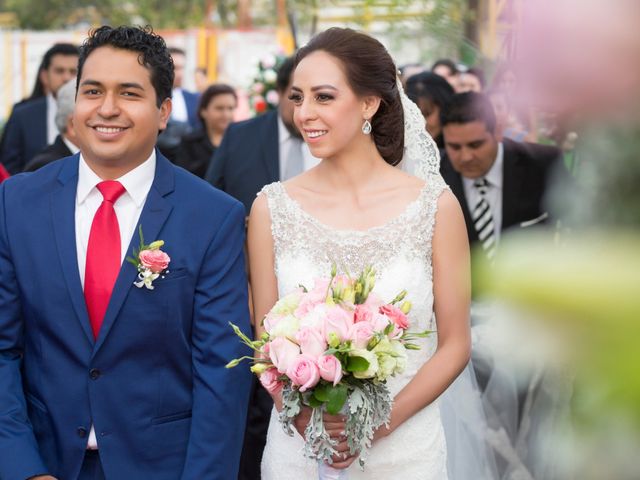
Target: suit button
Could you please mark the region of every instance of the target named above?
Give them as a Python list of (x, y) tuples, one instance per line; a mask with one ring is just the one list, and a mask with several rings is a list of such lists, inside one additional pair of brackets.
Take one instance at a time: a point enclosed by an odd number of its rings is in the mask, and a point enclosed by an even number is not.
[(77, 435), (81, 438), (85, 438), (87, 434), (87, 432), (86, 428), (82, 427), (78, 427), (77, 430)]
[(89, 371), (89, 375), (91, 379), (95, 380), (99, 378), (101, 374), (100, 370), (98, 369), (94, 368)]

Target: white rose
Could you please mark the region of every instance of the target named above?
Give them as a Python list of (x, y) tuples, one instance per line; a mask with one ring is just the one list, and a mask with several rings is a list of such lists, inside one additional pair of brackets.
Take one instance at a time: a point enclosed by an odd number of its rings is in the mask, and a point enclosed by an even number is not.
[(297, 308), (299, 304), (300, 300), (300, 293), (296, 292), (285, 296), (278, 300), (274, 306), (271, 311), (279, 315), (289, 315), (293, 313)]
[(397, 366), (396, 358), (391, 355), (384, 353), (377, 355), (379, 365), (379, 369), (376, 376), (380, 380), (385, 380), (390, 377), (394, 374)]
[(271, 337), (277, 337), (294, 338), (299, 329), (299, 321), (295, 316), (291, 315), (287, 315), (278, 321), (269, 333)]
[(372, 352), (365, 349), (356, 349), (349, 352), (349, 356), (359, 357), (363, 358), (369, 362), (369, 366), (366, 371), (358, 372), (353, 372), (353, 377), (364, 379), (368, 378), (372, 378), (375, 376), (379, 369), (378, 359), (375, 353)]
[(401, 342), (397, 340), (393, 340), (391, 343), (395, 356), (396, 365), (395, 369), (394, 374), (398, 374), (403, 372), (407, 365), (407, 350)]

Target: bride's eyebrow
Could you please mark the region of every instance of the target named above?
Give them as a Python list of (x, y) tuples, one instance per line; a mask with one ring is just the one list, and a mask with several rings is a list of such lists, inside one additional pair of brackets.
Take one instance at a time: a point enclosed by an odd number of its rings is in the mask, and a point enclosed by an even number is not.
[[(311, 87), (311, 91), (314, 92), (320, 90), (325, 90), (327, 89), (337, 91), (339, 90), (337, 88), (333, 86), (328, 84), (324, 84), (324, 85), (315, 86)], [(298, 87), (294, 86), (293, 86), (291, 88), (292, 91), (301, 92), (303, 91)]]
[(322, 85), (311, 87), (311, 91), (316, 91), (321, 90), (328, 89), (332, 90), (337, 91), (337, 88), (333, 86), (328, 84), (323, 84), (325, 85)]

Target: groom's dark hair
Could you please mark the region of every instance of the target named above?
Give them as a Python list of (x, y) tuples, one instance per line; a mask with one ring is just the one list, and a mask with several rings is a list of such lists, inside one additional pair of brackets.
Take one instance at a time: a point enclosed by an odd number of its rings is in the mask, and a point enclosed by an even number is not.
[(397, 69), (393, 60), (385, 48), (379, 41), (368, 35), (348, 28), (333, 27), (316, 35), (304, 46), (299, 49), (296, 55), (296, 67), (301, 60), (314, 51), (324, 51), (337, 59), (341, 62), (351, 89), (358, 96), (374, 95), (381, 98), (380, 106), (371, 120), (372, 129), (371, 133), (377, 149), (386, 162), (395, 166), (401, 161), (404, 151), (404, 114), (397, 83)]
[(139, 63), (150, 71), (151, 83), (155, 89), (157, 106), (160, 107), (167, 98), (171, 98), (174, 76), (174, 65), (169, 51), (163, 38), (153, 32), (151, 26), (141, 27), (123, 26), (117, 27), (103, 26), (89, 32), (88, 37), (80, 48), (76, 92), (80, 81), (84, 64), (89, 55), (99, 47), (109, 47), (137, 52)]

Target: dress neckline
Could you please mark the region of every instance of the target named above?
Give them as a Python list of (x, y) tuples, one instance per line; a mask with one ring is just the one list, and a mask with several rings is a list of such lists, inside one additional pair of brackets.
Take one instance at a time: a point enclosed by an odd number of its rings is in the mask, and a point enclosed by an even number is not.
[(423, 197), (427, 194), (429, 184), (425, 182), (416, 198), (407, 203), (400, 214), (379, 225), (372, 226), (366, 229), (340, 229), (326, 224), (322, 222), (302, 208), (299, 202), (291, 197), (284, 186), (282, 182), (276, 182), (285, 201), (291, 205), (300, 215), (318, 228), (340, 235), (359, 236), (368, 235), (377, 232), (387, 230), (396, 224), (401, 223), (422, 203)]

